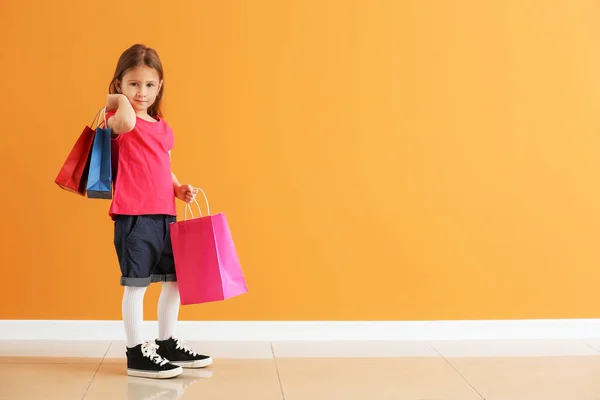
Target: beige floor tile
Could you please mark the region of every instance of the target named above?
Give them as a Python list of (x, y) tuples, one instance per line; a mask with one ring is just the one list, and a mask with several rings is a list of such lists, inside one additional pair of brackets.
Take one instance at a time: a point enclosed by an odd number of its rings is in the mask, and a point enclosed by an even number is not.
[(110, 345), (110, 341), (63, 341), (41, 340), (0, 340), (0, 363), (89, 363), (100, 362), (106, 353)]
[[(209, 342), (189, 341), (185, 345), (200, 353), (209, 355), (215, 359), (273, 359), (273, 354), (270, 342)], [(126, 341), (113, 341), (106, 355), (106, 362), (122, 362), (122, 359), (125, 359), (125, 351)]]
[(93, 357), (89, 358), (77, 357), (64, 358), (56, 357), (0, 357), (0, 364), (36, 364), (40, 365), (49, 364), (90, 364), (90, 363), (98, 365), (104, 360), (99, 357)]
[(600, 398), (600, 356), (569, 356), (551, 357), (486, 358), (452, 358), (447, 360), (488, 400), (596, 400)]
[(337, 342), (274, 342), (273, 346), (275, 357), (280, 358), (360, 358), (364, 357), (371, 358), (425, 357), (440, 357), (437, 351), (426, 341), (381, 341), (377, 342), (363, 341), (339, 341)]
[(0, 400), (80, 400), (84, 395), (98, 368), (98, 363), (92, 364), (0, 364)]
[(592, 338), (594, 339), (590, 339), (586, 340), (586, 343), (590, 346), (596, 350), (600, 352), (600, 339), (596, 338)]
[(404, 358), (352, 359), (348, 358), (328, 359), (323, 358), (311, 359), (294, 359), (288, 358), (276, 359), (283, 389), (286, 400), (326, 400), (337, 399), (352, 400), (357, 399), (391, 400), (408, 399), (481, 400), (481, 398), (446, 361), (440, 358), (419, 358)]
[(217, 360), (214, 365), (208, 368), (195, 370), (184, 370), (184, 374), (173, 379), (161, 380), (128, 377), (125, 372), (125, 364), (103, 363), (100, 368), (87, 393), (85, 400), (143, 400), (147, 399), (160, 400), (178, 400), (195, 399), (210, 400), (215, 399), (282, 400), (281, 390), (274, 360), (233, 360)]
[(598, 355), (598, 352), (583, 340), (466, 340), (462, 341), (432, 341), (431, 344), (444, 357), (530, 357), (553, 356), (567, 356)]
[(113, 341), (110, 345), (103, 362), (106, 363), (111, 362), (122, 363), (126, 358), (126, 341)]

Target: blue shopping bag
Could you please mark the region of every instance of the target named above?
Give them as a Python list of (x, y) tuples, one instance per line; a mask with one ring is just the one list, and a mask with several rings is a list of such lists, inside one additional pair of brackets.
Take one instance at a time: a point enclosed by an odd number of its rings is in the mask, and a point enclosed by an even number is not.
[(105, 122), (104, 128), (97, 126), (91, 152), (87, 188), (87, 197), (97, 199), (112, 199), (112, 180), (111, 141), (111, 129), (107, 127)]

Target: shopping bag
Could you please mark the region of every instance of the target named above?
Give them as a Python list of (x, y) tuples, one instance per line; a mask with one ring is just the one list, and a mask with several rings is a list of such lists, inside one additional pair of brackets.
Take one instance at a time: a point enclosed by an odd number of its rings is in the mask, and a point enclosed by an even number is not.
[[(104, 124), (104, 128), (97, 126), (91, 153), (87, 187), (87, 194), (88, 198), (99, 199), (112, 199), (112, 171), (111, 148), (111, 129), (107, 127), (105, 119)], [(104, 118), (106, 118), (104, 109)]]
[(100, 110), (90, 125), (85, 127), (67, 157), (55, 179), (55, 183), (60, 187), (65, 190), (84, 196), (86, 192), (88, 178), (89, 166), (92, 145), (95, 137), (94, 122), (102, 110)]
[(225, 300), (246, 293), (248, 290), (226, 218), (223, 213), (210, 215), (210, 208), (205, 193), (200, 189), (206, 200), (208, 212), (208, 216), (202, 216), (201, 210), (199, 218), (187, 219), (188, 208), (191, 214), (190, 204), (186, 205), (184, 221), (169, 224), (175, 266), (181, 301), (181, 305), (198, 304)]

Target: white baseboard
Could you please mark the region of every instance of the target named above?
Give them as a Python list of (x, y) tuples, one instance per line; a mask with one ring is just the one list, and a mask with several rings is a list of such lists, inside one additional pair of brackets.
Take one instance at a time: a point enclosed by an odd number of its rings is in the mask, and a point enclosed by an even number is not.
[[(505, 339), (584, 339), (597, 337), (600, 332), (600, 319), (557, 319), (553, 320), (477, 320), (455, 321), (261, 321), (180, 321), (177, 333), (188, 340), (219, 341), (393, 341), (416, 340), (482, 340)], [(125, 340), (123, 321), (70, 320), (0, 320), (0, 340), (28, 339), (35, 340)], [(146, 337), (154, 337), (157, 332), (157, 321), (145, 321), (142, 334)]]

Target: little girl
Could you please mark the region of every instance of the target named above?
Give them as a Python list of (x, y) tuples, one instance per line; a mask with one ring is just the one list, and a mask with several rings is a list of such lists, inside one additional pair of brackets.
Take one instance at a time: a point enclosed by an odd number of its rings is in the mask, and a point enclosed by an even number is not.
[[(209, 365), (213, 362), (210, 357), (198, 354), (184, 345), (183, 341), (174, 335), (179, 309), (180, 299), (168, 225), (176, 221), (176, 198), (189, 203), (195, 198), (197, 190), (190, 185), (181, 185), (171, 170), (170, 158), (174, 140), (172, 130), (163, 118), (160, 107), (164, 89), (162, 63), (153, 49), (137, 44), (126, 50), (119, 59), (109, 90), (106, 107), (106, 120), (118, 150), (117, 173), (114, 185), (114, 194), (109, 214), (114, 221), (114, 243), (122, 274), (120, 282), (124, 288), (122, 311), (127, 340), (127, 374), (133, 376), (156, 378), (171, 378), (181, 374), (183, 368), (201, 368)], [(155, 342), (143, 342), (140, 336), (143, 319), (143, 301), (146, 290), (151, 282), (161, 282), (162, 288), (158, 304), (158, 316), (159, 334)]]

